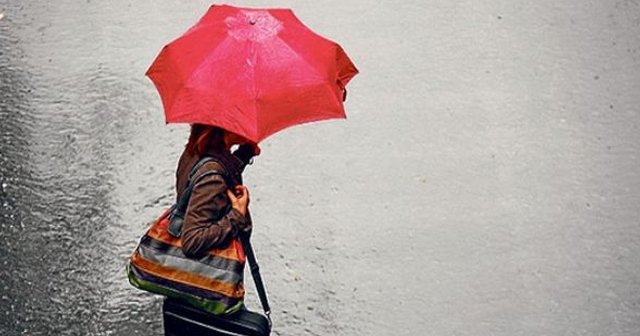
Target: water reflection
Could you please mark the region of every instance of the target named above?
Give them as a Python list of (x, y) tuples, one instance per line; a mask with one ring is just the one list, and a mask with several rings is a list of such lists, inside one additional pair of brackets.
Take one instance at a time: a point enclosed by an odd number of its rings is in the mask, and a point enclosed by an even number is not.
[(16, 36), (15, 26), (2, 25), (0, 49), (0, 87), (4, 98), (0, 102), (0, 130), (3, 138), (0, 144), (0, 207), (0, 250), (3, 266), (0, 270), (0, 285), (2, 296), (0, 303), (0, 329), (3, 335), (70, 335), (151, 334), (160, 332), (160, 320), (149, 312), (158, 310), (149, 297), (132, 296), (123, 274), (123, 255), (131, 250), (131, 239), (123, 239), (128, 225), (113, 206), (117, 201), (113, 199), (115, 165), (122, 162), (120, 153), (127, 145), (127, 136), (132, 133), (123, 117), (134, 109), (124, 97), (131, 93), (107, 64), (98, 64), (88, 71), (78, 71), (74, 62), (59, 62), (55, 71), (38, 71), (40, 64), (32, 59), (35, 49), (24, 52), (24, 36)]
[(18, 40), (0, 25), (0, 52), (3, 56), (0, 60), (0, 88), (3, 98), (0, 102), (0, 130), (3, 138), (0, 144), (0, 204), (1, 208), (0, 225), (0, 252), (2, 256), (2, 267), (0, 271), (0, 285), (2, 296), (0, 300), (0, 309), (4, 312), (0, 316), (0, 330), (5, 330), (10, 334), (17, 334), (28, 330), (34, 317), (29, 308), (39, 301), (36, 292), (42, 289), (32, 279), (39, 275), (33, 264), (39, 264), (44, 255), (40, 249), (30, 243), (33, 231), (29, 226), (32, 221), (31, 210), (27, 205), (40, 198), (34, 192), (33, 173), (29, 163), (28, 149), (31, 141), (30, 134), (34, 121), (32, 117), (32, 107), (28, 104), (32, 89), (28, 79), (29, 73), (24, 70), (20, 61), (23, 57), (23, 52), (18, 47)]

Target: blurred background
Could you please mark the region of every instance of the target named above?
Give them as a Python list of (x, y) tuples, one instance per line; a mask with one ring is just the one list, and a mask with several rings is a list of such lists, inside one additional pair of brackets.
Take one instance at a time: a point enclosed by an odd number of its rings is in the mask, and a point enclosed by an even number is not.
[[(636, 335), (640, 327), (640, 1), (628, 0), (593, 1), (431, 1), (228, 1), (233, 5), (252, 7), (289, 7), (313, 30), (341, 44), (362, 72), (348, 86), (347, 119), (295, 127), (265, 140), (261, 154), (247, 170), (244, 178), (251, 191), (255, 248), (271, 300), (276, 335)], [(188, 134), (188, 126), (165, 125), (159, 96), (144, 73), (163, 45), (185, 32), (208, 8), (211, 2), (167, 0), (141, 1), (0, 1), (0, 335), (162, 335), (161, 298), (132, 288), (125, 277), (124, 265), (147, 226), (174, 198), (174, 171)], [(250, 308), (259, 310), (252, 281), (248, 280)]]

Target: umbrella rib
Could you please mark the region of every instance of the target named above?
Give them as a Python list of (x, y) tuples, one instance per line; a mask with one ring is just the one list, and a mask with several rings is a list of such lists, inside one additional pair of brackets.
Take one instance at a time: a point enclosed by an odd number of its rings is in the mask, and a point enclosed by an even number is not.
[(256, 111), (255, 115), (255, 119), (253, 123), (253, 133), (257, 135), (259, 127), (259, 108), (258, 108), (260, 92), (259, 91), (257, 78), (258, 72), (257, 70), (259, 58), (256, 49), (256, 42), (252, 40), (251, 44), (251, 48), (252, 56), (254, 60), (252, 78), (253, 76), (253, 92), (254, 96), (252, 97), (253, 103), (253, 107)]

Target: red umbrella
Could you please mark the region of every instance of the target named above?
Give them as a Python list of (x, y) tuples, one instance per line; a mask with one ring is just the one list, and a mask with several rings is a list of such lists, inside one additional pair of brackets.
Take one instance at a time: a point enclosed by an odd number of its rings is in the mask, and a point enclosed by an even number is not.
[(346, 117), (342, 102), (347, 83), (359, 72), (339, 45), (313, 32), (294, 16), (290, 9), (253, 9), (213, 5), (197, 23), (181, 36), (164, 47), (147, 72), (160, 94), (167, 122), (199, 123), (218, 126), (238, 134), (257, 143), (275, 132), (293, 125), (320, 120)]

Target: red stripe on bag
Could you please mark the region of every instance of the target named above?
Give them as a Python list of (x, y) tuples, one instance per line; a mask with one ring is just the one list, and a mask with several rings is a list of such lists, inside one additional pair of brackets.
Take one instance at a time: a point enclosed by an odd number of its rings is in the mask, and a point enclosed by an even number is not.
[(131, 256), (131, 263), (142, 270), (155, 276), (179, 283), (196, 287), (221, 294), (233, 298), (242, 298), (245, 291), (241, 282), (237, 287), (231, 284), (211, 279), (198, 275), (167, 267), (142, 258), (137, 251)]

